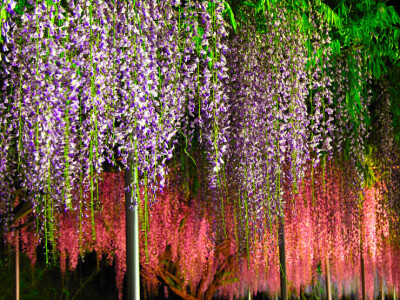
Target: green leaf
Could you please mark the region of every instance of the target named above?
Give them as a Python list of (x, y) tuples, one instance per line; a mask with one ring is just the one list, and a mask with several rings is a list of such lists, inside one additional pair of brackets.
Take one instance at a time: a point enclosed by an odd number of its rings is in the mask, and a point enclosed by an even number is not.
[(388, 6), (387, 9), (387, 11), (390, 16), (391, 20), (393, 24), (400, 24), (400, 17), (399, 15), (393, 6)]
[(244, 1), (241, 3), (250, 7), (254, 7), (255, 9), (256, 5), (250, 2)]
[(208, 51), (207, 53), (207, 57), (211, 58), (211, 61), (208, 62), (208, 64), (210, 68), (210, 70), (211, 70), (213, 66), (212, 61), (212, 60), (214, 56), (214, 55), (213, 51)]
[(400, 29), (398, 28), (394, 28), (393, 33), (393, 38), (395, 42), (399, 42), (398, 41), (400, 37)]
[[(356, 90), (351, 94), (353, 94), (352, 97), (355, 101), (355, 109), (357, 112), (361, 112), (362, 104), (361, 106), (360, 92), (359, 94), (358, 90)], [(354, 104), (354, 101), (353, 102)]]
[(258, 0), (258, 2), (257, 2), (255, 10), (256, 10), (256, 13), (259, 13), (260, 10), (262, 10), (264, 15), (265, 15), (265, 0)]
[(241, 20), (244, 20), (247, 24), (248, 21), (246, 17), (243, 13), (241, 9), (239, 11), (241, 16)]
[(305, 26), (306, 29), (309, 25), (308, 18), (306, 14), (304, 13), (302, 13), (302, 19), (303, 23)]
[(336, 53), (340, 54), (341, 52), (341, 48), (340, 41), (338, 40), (334, 40), (336, 51)]
[(381, 75), (381, 69), (380, 64), (378, 60), (377, 59), (374, 63), (373, 74), (376, 79), (379, 79)]
[(310, 39), (308, 38), (306, 42), (305, 43), (306, 49), (307, 47), (309, 57), (313, 56), (312, 55), (312, 47)]
[(214, 3), (212, 2), (208, 2), (208, 11), (210, 11), (211, 13), (212, 7), (214, 7)]
[(348, 105), (350, 101), (350, 96), (349, 91), (346, 91), (346, 104)]
[(7, 13), (5, 8), (2, 8), (1, 11), (0, 16), (2, 17), (0, 18), (6, 20), (7, 18)]
[(201, 50), (201, 45), (202, 37), (204, 34), (204, 30), (203, 28), (199, 26), (197, 29), (198, 34), (199, 35), (194, 37), (194, 38), (196, 46), (196, 49), (199, 54)]
[(234, 16), (233, 12), (229, 4), (226, 1), (224, 2), (225, 6), (225, 13), (228, 13), (233, 29), (234, 27), (235, 33), (237, 33), (237, 29), (236, 31), (237, 26)]

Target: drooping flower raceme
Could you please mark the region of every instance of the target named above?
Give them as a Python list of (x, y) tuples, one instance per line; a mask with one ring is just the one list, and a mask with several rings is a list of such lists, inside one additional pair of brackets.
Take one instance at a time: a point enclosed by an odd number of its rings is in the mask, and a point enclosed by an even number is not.
[(369, 117), (369, 112), (368, 108), (372, 98), (371, 90), (369, 88), (371, 79), (371, 75), (365, 71), (366, 66), (358, 49), (353, 56), (348, 55), (347, 58), (343, 57), (336, 58), (335, 64), (336, 68), (336, 76), (332, 78), (332, 86), (335, 96), (335, 110), (334, 114), (335, 122), (335, 128), (339, 129), (335, 131), (335, 155), (346, 158), (350, 158), (359, 175), (356, 183), (361, 187), (364, 181), (363, 175), (360, 164), (364, 162), (366, 141), (369, 135), (368, 121)]
[[(261, 219), (267, 208), (270, 215), (278, 213), (282, 207), (282, 182), (297, 183), (303, 173), (303, 167), (309, 154), (307, 126), (309, 122), (307, 114), (306, 102), (308, 82), (306, 71), (306, 51), (304, 46), (305, 36), (295, 26), (295, 16), (288, 13), (284, 7), (278, 7), (271, 11), (266, 11), (268, 31), (264, 34), (257, 33), (253, 23), (244, 25), (230, 45), (231, 53), (229, 57), (232, 94), (231, 92), (229, 99), (232, 132), (229, 156), (232, 162), (227, 168), (227, 173), (231, 183), (237, 186), (237, 195), (242, 202), (242, 211), (249, 211), (256, 214), (256, 219)], [(251, 21), (253, 16), (248, 15)]]
[[(224, 118), (226, 98), (219, 82), (226, 77), (225, 60), (221, 53), (227, 49), (221, 41), (225, 25), (221, 15), (223, 4), (216, 0), (211, 9), (204, 5), (191, 3), (175, 12), (180, 1), (137, 1), (131, 4), (125, 1), (101, 0), (79, 1), (63, 4), (59, 1), (47, 2), (39, 1), (21, 17), (21, 25), (17, 27), (13, 16), (4, 23), (2, 31), (6, 41), (3, 51), (9, 51), (3, 56), (4, 80), (1, 113), (2, 135), (1, 150), (3, 193), (12, 188), (13, 175), (21, 181), (20, 188), (27, 192), (37, 211), (46, 214), (46, 219), (51, 219), (51, 209), (70, 204), (74, 189), (89, 190), (92, 208), (97, 191), (96, 186), (105, 163), (115, 164), (117, 159), (126, 167), (131, 156), (138, 174), (133, 190), (146, 181), (155, 190), (163, 187), (167, 160), (171, 158), (177, 134), (183, 133), (189, 142), (195, 125), (191, 124), (198, 101), (200, 114), (194, 123), (201, 126), (210, 155), (210, 162), (215, 173), (219, 168), (226, 143)], [(211, 67), (207, 56), (199, 60), (195, 48), (194, 38), (198, 33), (200, 15), (202, 19), (203, 33), (202, 46), (209, 44), (214, 49)], [(203, 93), (196, 98), (196, 87), (193, 83), (201, 64), (203, 82), (197, 82)], [(15, 164), (18, 168), (18, 174), (13, 173)]]
[(316, 154), (311, 156), (314, 167), (319, 163), (322, 155), (324, 165), (326, 157), (330, 158), (332, 155), (332, 147), (331, 142), (333, 141), (335, 128), (333, 122), (333, 115), (334, 111), (333, 100), (333, 93), (331, 87), (332, 76), (334, 71), (332, 69), (331, 58), (330, 39), (329, 32), (330, 28), (324, 19), (322, 14), (316, 9), (311, 6), (308, 12), (310, 25), (309, 27), (310, 33), (308, 34), (307, 47), (308, 57), (307, 70), (309, 81), (310, 125), (310, 150)]

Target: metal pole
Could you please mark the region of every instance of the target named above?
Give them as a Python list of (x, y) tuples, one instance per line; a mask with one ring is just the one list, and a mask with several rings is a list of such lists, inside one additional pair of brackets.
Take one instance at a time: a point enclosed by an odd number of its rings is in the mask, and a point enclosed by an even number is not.
[(20, 298), (20, 283), (19, 266), (19, 233), (17, 230), (16, 241), (16, 259), (15, 263), (16, 281), (16, 300), (19, 300)]
[(284, 225), (284, 221), (283, 216), (278, 216), (278, 233), (279, 253), (280, 273), (281, 295), (281, 299), (284, 300), (288, 300), (287, 290), (286, 273), (286, 268), (285, 247), (285, 242)]
[(366, 300), (366, 295), (365, 278), (365, 274), (364, 255), (364, 243), (363, 239), (364, 235), (364, 203), (362, 200), (361, 204), (360, 219), (360, 246), (360, 257), (361, 285), (362, 296), (361, 298), (362, 300)]
[(365, 274), (364, 257), (364, 252), (362, 248), (361, 250), (361, 257), (360, 261), (361, 267), (361, 280), (362, 296), (362, 300), (366, 300), (366, 293), (365, 278)]
[[(125, 187), (132, 186), (130, 190), (125, 191), (126, 226), (126, 260), (127, 298), (129, 300), (140, 300), (140, 283), (139, 260), (139, 244), (138, 213), (137, 195), (132, 195), (132, 189), (138, 178), (137, 169), (134, 165), (132, 158), (130, 157), (128, 161), (129, 170), (125, 169)], [(136, 205), (132, 205), (135, 199)]]
[(330, 274), (329, 257), (328, 255), (326, 258), (326, 286), (327, 300), (332, 300), (331, 285)]
[[(361, 227), (360, 246), (360, 260), (361, 278), (361, 282), (362, 296), (362, 300), (366, 300), (366, 294), (365, 277), (365, 273), (364, 256), (363, 239), (364, 227), (362, 223), (361, 223)], [(363, 222), (363, 217), (362, 215), (362, 220), (361, 222)]]

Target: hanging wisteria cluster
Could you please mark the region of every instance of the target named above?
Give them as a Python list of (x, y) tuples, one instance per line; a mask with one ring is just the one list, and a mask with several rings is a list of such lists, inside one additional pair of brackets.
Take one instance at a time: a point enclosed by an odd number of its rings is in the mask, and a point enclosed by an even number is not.
[(330, 28), (320, 12), (311, 6), (308, 12), (310, 26), (304, 30), (308, 31), (308, 39), (306, 43), (308, 55), (307, 66), (309, 81), (310, 129), (310, 149), (315, 153), (312, 156), (313, 167), (318, 165), (322, 156), (322, 163), (325, 164), (325, 159), (332, 157), (332, 142), (335, 129), (333, 122), (333, 116), (334, 111), (333, 102), (333, 93), (331, 87), (332, 75), (331, 53), (329, 32)]
[[(180, 1), (135, 1), (70, 1), (64, 9), (59, 1), (30, 3), (34, 6), (22, 16), (20, 25), (16, 26), (16, 19), (12, 17), (4, 23), (2, 33), (5, 39), (2, 53), (4, 77), (1, 111), (2, 136), (1, 147), (3, 197), (10, 197), (15, 180), (38, 211), (50, 220), (53, 207), (69, 206), (74, 188), (90, 192), (91, 207), (96, 196), (99, 174), (107, 164), (125, 166), (137, 174), (133, 189), (146, 182), (154, 191), (164, 186), (167, 160), (171, 158), (179, 135), (190, 145), (195, 125), (199, 126), (210, 158), (211, 174), (218, 173), (226, 146), (226, 97), (219, 82), (227, 77), (223, 53), (228, 50), (221, 40), (225, 33), (225, 22), (222, 18), (222, 3), (215, 1), (212, 5), (190, 2), (176, 14)], [(197, 54), (194, 37), (202, 37)], [(215, 50), (205, 53), (204, 47)], [(216, 183), (215, 176), (211, 175), (211, 182)], [(128, 160), (133, 160), (134, 171)]]
[(333, 118), (333, 99), (331, 87), (331, 79), (328, 72), (331, 67), (328, 29), (329, 28), (319, 11), (309, 11), (309, 26), (306, 31), (298, 25), (302, 17), (289, 10), (282, 4), (265, 11), (266, 25), (265, 32), (259, 33), (256, 29), (254, 16), (247, 10), (248, 22), (244, 24), (229, 44), (230, 50), (228, 58), (230, 79), (227, 84), (231, 89), (229, 96), (229, 107), (231, 135), (226, 170), (229, 184), (235, 187), (236, 195), (242, 203), (242, 210), (260, 220), (266, 212), (269, 216), (282, 213), (283, 184), (292, 185), (291, 190), (296, 193), (303, 177), (307, 161), (312, 159), (314, 168), (319, 162), (322, 155), (324, 160), (332, 155), (332, 143), (334, 133)]
[[(147, 40), (148, 7), (138, 2), (136, 7), (126, 7), (126, 2), (112, 4), (104, 1), (93, 6), (83, 2), (70, 2), (70, 11), (64, 24), (57, 27), (52, 20), (54, 15), (59, 19), (65, 19), (62, 8), (58, 3), (49, 7), (44, 3), (37, 6), (32, 14), (24, 14), (21, 28), (12, 33), (11, 51), (7, 58), (18, 67), (19, 72), (15, 72), (4, 82), (16, 90), (7, 100), (17, 104), (15, 108), (19, 121), (15, 126), (19, 137), (17, 146), (22, 174), (30, 175), (22, 180), (27, 190), (51, 193), (56, 197), (65, 197), (76, 180), (81, 179), (80, 183), (87, 186), (96, 179), (95, 174), (100, 172), (105, 159), (112, 160), (115, 146), (119, 146), (118, 152), (125, 166), (128, 153), (135, 153), (140, 170), (158, 171), (154, 167), (161, 157), (170, 155), (168, 142), (176, 131), (172, 126), (160, 128), (161, 116), (173, 125), (179, 120), (181, 108), (175, 98), (168, 98), (173, 102), (168, 105), (166, 96), (163, 102), (167, 108), (173, 108), (164, 116), (157, 113), (157, 104), (154, 98), (158, 83), (157, 65), (151, 56), (155, 50)], [(141, 9), (142, 19), (135, 13)], [(163, 150), (156, 149), (156, 145), (162, 145)], [(166, 79), (166, 88), (172, 89)], [(138, 142), (142, 146), (137, 149)], [(139, 26), (140, 21), (143, 32)]]
[[(282, 208), (280, 183), (287, 176), (290, 182), (297, 183), (302, 173), (302, 169), (309, 152), (307, 140), (307, 132), (308, 120), (305, 100), (308, 93), (307, 86), (308, 79), (305, 72), (306, 58), (306, 51), (304, 47), (304, 36), (293, 28), (294, 16), (288, 14), (284, 7), (265, 13), (269, 25), (267, 34), (261, 35), (256, 33), (253, 23), (246, 24), (239, 30), (238, 34), (232, 42), (230, 57), (230, 73), (233, 90), (229, 97), (232, 130), (230, 154), (231, 163), (227, 167), (227, 175), (231, 182), (237, 186), (238, 195), (243, 204), (243, 210), (257, 213), (260, 219), (265, 203), (270, 213), (277, 212)], [(294, 178), (295, 173), (298, 178)]]
[[(220, 0), (205, 1), (155, 0), (122, 1), (112, 0), (30, 1), (22, 16), (14, 13), (16, 2), (9, 0), (7, 6), (9, 18), (2, 23), (1, 75), (3, 80), (0, 109), (0, 215), (8, 215), (21, 198), (31, 203), (47, 242), (56, 243), (54, 217), (63, 210), (75, 211), (80, 224), (75, 232), (80, 239), (87, 220), (82, 221), (81, 213), (90, 213), (92, 233), (104, 234), (101, 228), (95, 228), (95, 214), (100, 202), (102, 172), (108, 170), (132, 172), (134, 180), (131, 188), (136, 203), (144, 194), (146, 207), (167, 184), (168, 162), (177, 152), (186, 156), (200, 169), (189, 152), (200, 150), (201, 155), (192, 155), (206, 164), (200, 198), (220, 213), (221, 218), (207, 219), (214, 232), (236, 235), (238, 249), (257, 255), (261, 252), (249, 244), (253, 237), (260, 242), (276, 215), (283, 216), (288, 203), (299, 199), (297, 194), (309, 186), (311, 203), (320, 196), (315, 178), (322, 172), (322, 188), (325, 189), (325, 167), (333, 156), (350, 160), (343, 165), (355, 170), (358, 176), (350, 176), (353, 185), (362, 190), (365, 155), (364, 150), (369, 133), (369, 107), (372, 100), (370, 75), (362, 53), (351, 49), (339, 56), (332, 56), (330, 28), (319, 8), (320, 3), (309, 2), (308, 10), (293, 10), (284, 0), (257, 14), (248, 7), (242, 10), (246, 19), (234, 34), (224, 18), (226, 3)], [(347, 228), (358, 230), (352, 222), (358, 204), (363, 204), (361, 194), (354, 193), (347, 201), (343, 213)], [(384, 131), (388, 127), (389, 101), (383, 101), (378, 122)], [(228, 215), (235, 220), (233, 231), (226, 227)], [(148, 216), (144, 214), (144, 232), (148, 231)], [(259, 30), (260, 13), (265, 22), (263, 30)], [(60, 226), (73, 222), (60, 218)], [(392, 148), (391, 136), (383, 142)], [(75, 240), (74, 254), (82, 243)], [(9, 220), (2, 219), (4, 228)], [(121, 275), (123, 262), (119, 261)]]
[(353, 55), (346, 58), (342, 57), (335, 60), (336, 74), (333, 81), (333, 88), (335, 96), (335, 127), (339, 129), (335, 131), (335, 154), (338, 156), (344, 155), (353, 162), (353, 166), (357, 170), (359, 177), (356, 184), (362, 186), (364, 181), (363, 174), (360, 164), (364, 162), (365, 158), (365, 148), (366, 141), (369, 135), (368, 125), (369, 114), (368, 107), (372, 98), (370, 87), (371, 81), (371, 74), (365, 73), (366, 62), (362, 61), (359, 49)]

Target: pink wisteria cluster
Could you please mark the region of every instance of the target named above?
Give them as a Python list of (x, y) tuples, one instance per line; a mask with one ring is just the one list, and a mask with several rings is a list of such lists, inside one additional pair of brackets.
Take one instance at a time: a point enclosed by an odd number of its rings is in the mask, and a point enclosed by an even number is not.
[[(365, 282), (367, 297), (374, 297), (374, 280), (382, 281), (386, 290), (391, 293), (394, 287), (398, 290), (400, 282), (399, 265), (399, 248), (390, 240), (389, 217), (383, 209), (384, 196), (381, 192), (386, 186), (381, 182), (359, 193), (357, 186), (353, 186), (349, 178), (358, 176), (357, 172), (345, 166), (340, 167), (331, 162), (326, 165), (325, 186), (321, 174), (316, 180), (314, 188), (310, 181), (299, 187), (299, 193), (292, 198), (286, 198), (285, 223), (286, 257), (288, 286), (292, 293), (299, 295), (307, 287), (316, 283), (318, 276), (317, 269), (320, 264), (322, 273), (325, 277), (328, 263), (331, 280), (337, 285), (337, 297), (356, 292), (361, 296), (361, 254), (363, 257)], [(267, 220), (264, 228), (268, 228), (262, 237), (258, 236), (250, 243), (250, 256), (238, 262), (241, 267), (237, 275), (238, 282), (221, 286), (218, 291), (222, 295), (232, 297), (246, 296), (249, 290), (254, 294), (267, 290), (271, 295), (279, 294), (279, 262), (276, 222), (269, 224)], [(311, 168), (306, 173), (311, 177)]]
[[(238, 234), (240, 230), (239, 215), (235, 215), (235, 203), (227, 202), (225, 206), (225, 230), (213, 230), (214, 216), (221, 214), (220, 206), (211, 206), (199, 199), (196, 205), (186, 202), (171, 181), (170, 186), (157, 196), (154, 205), (150, 208), (146, 226), (144, 215), (145, 202), (141, 202), (141, 273), (150, 292), (158, 291), (159, 284), (165, 284), (171, 292), (184, 297), (183, 291), (194, 298), (206, 295), (211, 298), (216, 293), (230, 298), (247, 295), (249, 289), (252, 294), (264, 291), (274, 294), (279, 293), (279, 261), (276, 222), (266, 217), (264, 222), (265, 231), (255, 231), (253, 239), (246, 241), (244, 236)], [(399, 250), (391, 243), (388, 216), (382, 208), (382, 197), (380, 191), (385, 188), (383, 182), (366, 189), (360, 194), (347, 178), (357, 176), (356, 171), (330, 163), (326, 165), (325, 186), (321, 176), (316, 179), (318, 185), (313, 187), (312, 182), (305, 182), (293, 199), (287, 198), (287, 206), (285, 210), (287, 272), (288, 284), (294, 294), (315, 283), (319, 263), (324, 274), (329, 263), (332, 281), (338, 285), (338, 294), (354, 292), (355, 287), (360, 293), (361, 279), (361, 254), (364, 261), (367, 295), (373, 295), (374, 276), (384, 281), (388, 290), (400, 288), (400, 278), (398, 260)], [(62, 272), (76, 268), (78, 259), (89, 252), (95, 251), (99, 260), (104, 258), (115, 266), (117, 287), (122, 298), (122, 284), (125, 271), (125, 232), (123, 174), (103, 173), (100, 190), (99, 212), (95, 214), (96, 240), (92, 239), (90, 208), (84, 208), (80, 211), (68, 211), (55, 216), (58, 220), (57, 250)], [(38, 239), (34, 229), (25, 226), (20, 233), (21, 250), (29, 255), (34, 265)], [(16, 245), (16, 233), (8, 233), (8, 242)], [(88, 193), (82, 197), (75, 195), (73, 201), (83, 202)], [(238, 246), (244, 243), (249, 249)], [(358, 202), (352, 207), (348, 202)], [(310, 176), (310, 168), (306, 171)]]

